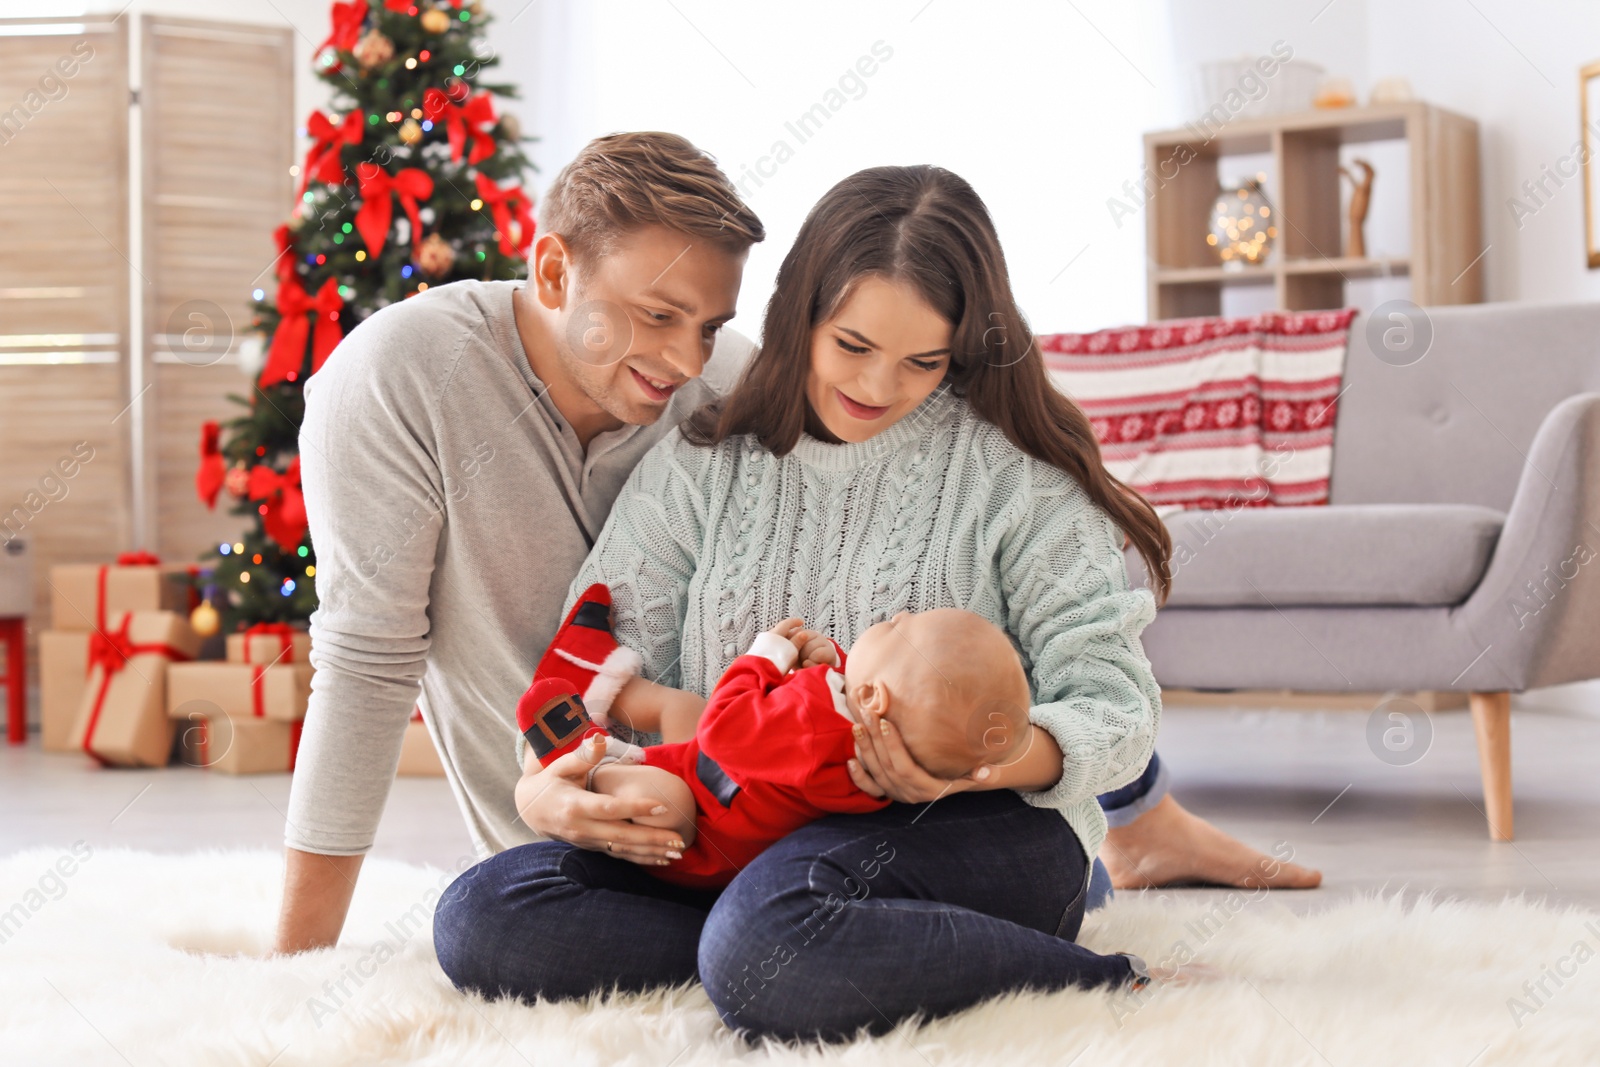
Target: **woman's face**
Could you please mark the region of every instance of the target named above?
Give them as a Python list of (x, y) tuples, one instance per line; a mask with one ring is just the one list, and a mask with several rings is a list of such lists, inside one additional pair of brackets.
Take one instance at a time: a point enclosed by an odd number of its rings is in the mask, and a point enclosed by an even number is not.
[(832, 435), (846, 444), (865, 441), (891, 426), (922, 403), (944, 379), (949, 366), (953, 327), (908, 286), (901, 281), (871, 276), (859, 280), (834, 317), (812, 331), (810, 375), (805, 393), (816, 416)]

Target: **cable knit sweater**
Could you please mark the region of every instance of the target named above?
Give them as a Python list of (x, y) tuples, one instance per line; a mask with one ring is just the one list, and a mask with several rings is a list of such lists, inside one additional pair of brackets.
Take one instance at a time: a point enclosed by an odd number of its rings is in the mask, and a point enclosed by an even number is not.
[(1160, 713), (1160, 692), (1137, 636), (1156, 614), (1152, 593), (1129, 588), (1118, 529), (1071, 476), (1020, 451), (945, 385), (899, 423), (864, 443), (831, 445), (805, 435), (790, 454), (779, 458), (750, 437), (734, 437), (713, 448), (692, 446), (675, 431), (650, 452), (630, 476), (567, 600), (597, 580), (612, 587), (618, 640), (642, 653), (648, 679), (705, 694), (756, 634), (784, 617), (799, 616), (847, 648), (867, 626), (900, 612), (959, 606), (985, 616), (1007, 632), (1021, 652), (1033, 691), (1032, 721), (1052, 734), (1064, 753), (1061, 778), (1048, 790), (1021, 794), (1030, 803), (1061, 811), (1092, 858), (1103, 841), (1107, 824), (1094, 797), (1136, 778), (1152, 754)]

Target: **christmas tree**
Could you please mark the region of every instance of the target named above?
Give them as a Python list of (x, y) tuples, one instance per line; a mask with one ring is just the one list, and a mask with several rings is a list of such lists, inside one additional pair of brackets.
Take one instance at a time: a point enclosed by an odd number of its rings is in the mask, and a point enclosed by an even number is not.
[(254, 290), (254, 327), (266, 337), (266, 357), (251, 396), (230, 396), (245, 412), (227, 422), (203, 426), (197, 492), (209, 508), (224, 491), (234, 499), (233, 513), (249, 520), (238, 539), (207, 555), (206, 599), (195, 615), (198, 630), (233, 632), (261, 622), (304, 623), (316, 606), (315, 563), (300, 486), (298, 434), (304, 411), (303, 386), (345, 334), (378, 309), (440, 284), (463, 278), (512, 279), (523, 277), (535, 229), (530, 200), (520, 183), (529, 166), (514, 116), (497, 114), (492, 98), (516, 96), (510, 86), (483, 83), (480, 75), (498, 63), (484, 37), (487, 20), (479, 3), (456, 0), (353, 0), (332, 4), (332, 32), (313, 56), (319, 76), (332, 86), (332, 116), (313, 110), (304, 129), (313, 143), (298, 171), (298, 198), (286, 223), (278, 228), (275, 292)]

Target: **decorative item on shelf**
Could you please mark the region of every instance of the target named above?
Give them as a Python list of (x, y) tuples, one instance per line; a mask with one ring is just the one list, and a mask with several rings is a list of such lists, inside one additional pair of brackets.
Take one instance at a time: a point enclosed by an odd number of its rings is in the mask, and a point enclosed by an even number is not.
[(1277, 232), (1272, 205), (1262, 190), (1265, 174), (1260, 174), (1234, 188), (1221, 191), (1215, 203), (1206, 242), (1216, 250), (1224, 266), (1239, 268), (1263, 264), (1270, 254)]
[(1402, 76), (1382, 78), (1374, 84), (1370, 94), (1370, 103), (1374, 106), (1388, 105), (1413, 101), (1416, 97), (1408, 80)]
[(1360, 158), (1352, 158), (1351, 166), (1363, 172), (1359, 178), (1351, 169), (1343, 166), (1338, 167), (1340, 174), (1352, 183), (1352, 193), (1348, 211), (1349, 226), (1344, 255), (1354, 258), (1365, 258), (1364, 223), (1368, 213), (1375, 170), (1368, 161)]
[(1197, 125), (1208, 126), (1216, 122), (1261, 117), (1310, 109), (1316, 88), (1325, 71), (1322, 66), (1300, 59), (1282, 57), (1284, 53), (1275, 48), (1271, 54), (1210, 61), (1199, 64), (1192, 82), (1191, 109), (1198, 116)]
[(1357, 99), (1353, 85), (1350, 79), (1342, 77), (1330, 77), (1322, 80), (1318, 87), (1313, 103), (1317, 109), (1336, 109), (1356, 106)]

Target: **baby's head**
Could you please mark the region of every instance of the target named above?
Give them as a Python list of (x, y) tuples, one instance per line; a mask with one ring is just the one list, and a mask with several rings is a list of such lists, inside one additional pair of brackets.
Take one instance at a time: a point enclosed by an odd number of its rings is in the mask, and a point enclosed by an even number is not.
[(1004, 632), (976, 613), (957, 609), (939, 609), (920, 613), (902, 613), (868, 628), (849, 649), (845, 671), (847, 700), (869, 726), (871, 714), (882, 714), (897, 726), (913, 758), (930, 773), (947, 780), (960, 777), (985, 764), (1001, 764), (1018, 755), (1029, 728), (1030, 689), (1018, 655)]

